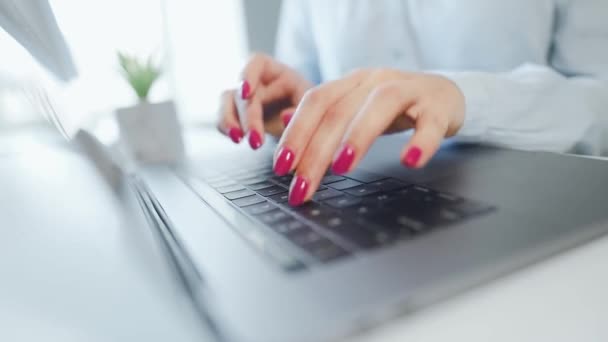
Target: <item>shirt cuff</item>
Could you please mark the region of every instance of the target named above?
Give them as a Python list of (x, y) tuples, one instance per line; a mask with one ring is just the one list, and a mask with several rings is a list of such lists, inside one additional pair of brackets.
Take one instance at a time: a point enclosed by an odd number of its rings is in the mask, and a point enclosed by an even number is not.
[(463, 124), (456, 136), (460, 141), (481, 142), (484, 140), (487, 130), (486, 119), (491, 109), (489, 97), (489, 90), (483, 74), (476, 72), (438, 72), (436, 73), (443, 76), (454, 82), (459, 88), (463, 94), (465, 99), (465, 116)]

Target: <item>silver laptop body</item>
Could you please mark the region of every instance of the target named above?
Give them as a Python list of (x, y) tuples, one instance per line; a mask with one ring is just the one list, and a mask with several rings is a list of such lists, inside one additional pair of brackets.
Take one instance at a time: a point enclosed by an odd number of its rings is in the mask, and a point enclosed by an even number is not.
[[(357, 248), (329, 233), (347, 252), (339, 257), (321, 261), (262, 221), (219, 192), (226, 178), (243, 178), (243, 171), (250, 169), (268, 177), (272, 146), (257, 152), (245, 152), (223, 158), (195, 160), (180, 168), (146, 167), (140, 175), (166, 215), (166, 219), (204, 281), (204, 310), (221, 339), (229, 341), (324, 341), (344, 338), (397, 316), (407, 314), (441, 299), (595, 238), (608, 231), (608, 163), (600, 161), (548, 153), (522, 152), (477, 146), (446, 145), (425, 169), (416, 171), (404, 169), (397, 159), (404, 137), (396, 135), (380, 138), (352, 177), (371, 183), (387, 178), (401, 182), (409, 189), (430, 190), (450, 201), (450, 197), (465, 198), (468, 203), (481, 210), (473, 215), (450, 220), (451, 210), (430, 210), (426, 218), (435, 223), (440, 216), (451, 222), (403, 236), (393, 236), (369, 248)], [(291, 215), (291, 209), (257, 193), (261, 197)], [(396, 202), (404, 214), (413, 212), (408, 202)], [(347, 212), (345, 220), (359, 223), (357, 213)], [(395, 223), (413, 226), (406, 218)]]

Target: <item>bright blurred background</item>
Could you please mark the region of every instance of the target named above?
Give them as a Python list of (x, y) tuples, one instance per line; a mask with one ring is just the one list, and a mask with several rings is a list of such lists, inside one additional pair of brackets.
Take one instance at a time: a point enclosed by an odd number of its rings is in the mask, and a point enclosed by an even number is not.
[(10, 36), (0, 28), (0, 131), (17, 127), (46, 124), (43, 116), (30, 107), (19, 94), (23, 84), (40, 84), (48, 91), (60, 115), (72, 122), (90, 122), (111, 115), (116, 108), (132, 105), (137, 101), (118, 71), (117, 50), (145, 58), (151, 55), (164, 66), (164, 77), (152, 88), (151, 101), (175, 100), (181, 121), (185, 124), (208, 124), (214, 121), (218, 97), (221, 90), (237, 85), (239, 71), (251, 49), (272, 52), (276, 17), (281, 0), (264, 1), (228, 0), (217, 1), (205, 0), (123, 0), (81, 1), (49, 0), (50, 4), (71, 51), (79, 74), (77, 78), (66, 84), (60, 82), (44, 69)]

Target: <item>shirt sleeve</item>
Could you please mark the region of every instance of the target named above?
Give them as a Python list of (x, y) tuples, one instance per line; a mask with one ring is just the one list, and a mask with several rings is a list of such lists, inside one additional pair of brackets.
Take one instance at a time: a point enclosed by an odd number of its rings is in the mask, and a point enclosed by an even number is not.
[(277, 33), (275, 57), (280, 61), (291, 67), (299, 72), (312, 83), (317, 84), (321, 83), (321, 78), (317, 55), (317, 49), (314, 38), (314, 35), (311, 23), (311, 17), (309, 1), (303, 0), (284, 0), (282, 4)]
[(530, 64), (523, 65), (513, 70), (502, 73), (468, 72), (447, 72), (441, 73), (453, 80), (461, 89), (466, 99), (466, 118), (456, 140), (472, 141), (519, 149), (542, 150), (561, 152), (573, 151), (591, 154), (607, 153), (605, 138), (608, 119), (608, 20), (608, 8), (604, 0), (564, 0), (559, 3), (554, 34), (554, 41), (549, 65), (545, 66)]

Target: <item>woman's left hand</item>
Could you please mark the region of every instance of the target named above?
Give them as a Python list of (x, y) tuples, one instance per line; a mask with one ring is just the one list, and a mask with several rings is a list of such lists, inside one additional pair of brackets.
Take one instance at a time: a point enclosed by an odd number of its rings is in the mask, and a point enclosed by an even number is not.
[(413, 128), (415, 132), (401, 153), (401, 162), (410, 169), (424, 166), (436, 152), (444, 138), (454, 135), (463, 124), (465, 112), (465, 99), (457, 85), (445, 77), (431, 74), (409, 73), (397, 70), (379, 69), (366, 69), (356, 71), (341, 79), (323, 84), (308, 91), (304, 96), (281, 139), (274, 156), (274, 172), (281, 176), (295, 170), (295, 176), (290, 187), (289, 204), (297, 206), (312, 198), (330, 164), (333, 174), (345, 174), (352, 170), (366, 153), (376, 138), (382, 134), (396, 132)]

